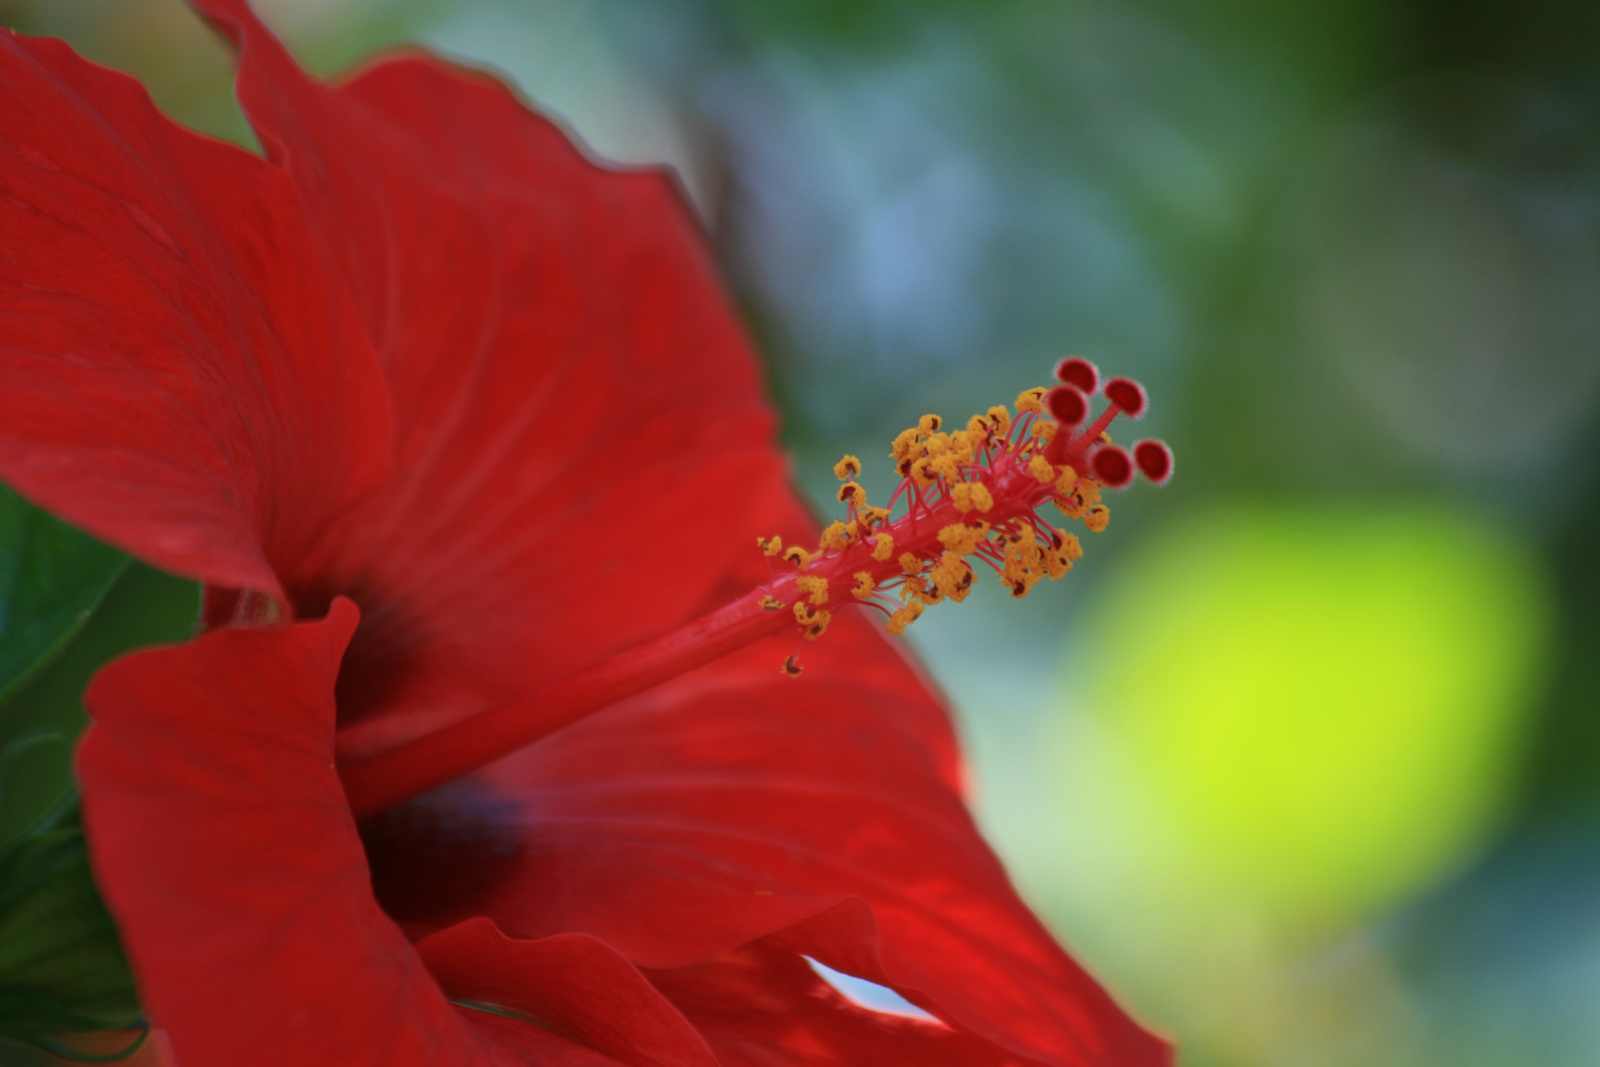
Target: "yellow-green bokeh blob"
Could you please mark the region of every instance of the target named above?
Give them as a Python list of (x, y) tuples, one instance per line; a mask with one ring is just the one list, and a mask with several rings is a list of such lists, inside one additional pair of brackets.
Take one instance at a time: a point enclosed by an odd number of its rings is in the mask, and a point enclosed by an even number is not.
[(1547, 603), (1540, 572), (1527, 550), (1472, 517), (1441, 509), (1259, 508), (1222, 510), (1171, 528), (1129, 559), (1101, 594), (1085, 702), (1117, 738), (1183, 850), (1207, 881), (1283, 919), (1314, 922), (1359, 913), (1397, 900), (1460, 862), (1492, 824), (1519, 758), (1519, 738), (1537, 688), (1537, 670), (1546, 636)]

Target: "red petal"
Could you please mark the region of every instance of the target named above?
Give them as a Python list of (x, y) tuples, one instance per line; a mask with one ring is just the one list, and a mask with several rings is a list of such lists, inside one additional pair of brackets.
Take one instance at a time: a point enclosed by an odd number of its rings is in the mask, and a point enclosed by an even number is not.
[(600, 941), (573, 933), (526, 942), (508, 939), (487, 919), (474, 919), (432, 936), (416, 946), (434, 978), (447, 989), (453, 1001), (490, 1005), (535, 1019), (541, 1027), (636, 1067), (719, 1067), (703, 1037), (628, 961)]
[[(675, 182), (661, 171), (614, 171), (589, 163), (553, 123), (528, 111), (499, 81), (416, 54), (378, 64), (335, 90), (308, 79), (255, 17), (238, 0), (204, 0), (195, 5), (241, 47), (240, 96), (271, 158), (282, 161), (356, 297), (389, 375), (399, 431), (395, 480), (336, 530), (337, 555), (306, 559), (289, 579), (312, 609), (331, 592), (350, 591), (372, 621), (374, 633), (360, 635), (340, 711), (350, 718), (365, 704), (415, 714), (409, 733), (526, 691), (684, 620), (735, 554), (750, 550), (738, 533), (754, 487), (781, 483), (784, 470), (752, 356)], [(363, 743), (382, 745), (391, 719)]]
[[(347, 602), (339, 601), (326, 621), (287, 628), (215, 631), (186, 646), (141, 653), (114, 663), (97, 676), (87, 697), (96, 722), (81, 745), (79, 763), (92, 859), (154, 1021), (168, 1030), (178, 1063), (245, 1066), (335, 1062), (344, 1067), (445, 1067), (536, 1062), (575, 1067), (619, 1062), (576, 1047), (535, 1026), (453, 1006), (401, 932), (374, 902), (361, 845), (332, 766), (334, 673), (357, 616)], [(489, 984), (515, 985), (531, 958), (564, 962), (563, 977), (603, 974), (608, 985), (625, 990), (615, 958), (598, 967), (568, 946), (483, 945), (493, 939), (477, 928), (440, 934), (441, 956), (448, 963), (451, 945), (476, 943), (485, 948), (479, 971), (464, 992), (476, 996)], [(573, 1013), (584, 994), (568, 990), (554, 1000), (557, 1010)], [(637, 1005), (650, 991), (635, 972), (635, 992), (616, 1001)], [(629, 1016), (619, 1012), (616, 1043), (634, 1035)], [(454, 971), (446, 965), (443, 984), (455, 1000)], [(587, 1010), (598, 1018), (610, 1000)]]
[(378, 479), (387, 461), (388, 410), (382, 381), (360, 320), (320, 266), (317, 244), (299, 214), (296, 194), (281, 172), (245, 152), (187, 133), (158, 114), (136, 82), (81, 61), (61, 42), (0, 34), (0, 478), (45, 507), (157, 565), (218, 583), (278, 592), (272, 564), (302, 553), (335, 511)]
[[(580, 931), (601, 938), (644, 967), (671, 968), (704, 961), (771, 933), (783, 946), (891, 987), (955, 1026), (1014, 1054), (1073, 1065), (1167, 1063), (1167, 1047), (1134, 1025), (1059, 948), (1016, 896), (952, 790), (942, 765), (949, 725), (906, 668), (894, 666), (863, 615), (838, 617), (827, 639), (806, 650), (806, 674), (795, 682), (777, 671), (793, 639), (776, 639), (576, 725), (484, 773), (479, 795), (463, 784), (388, 816), (372, 848), (380, 892), (391, 912), (420, 930), (483, 913), (519, 937)], [(467, 875), (448, 849), (469, 838), (502, 862)], [(426, 887), (414, 875), (448, 863), (460, 877)], [(441, 839), (405, 832), (408, 825), (455, 828)]]

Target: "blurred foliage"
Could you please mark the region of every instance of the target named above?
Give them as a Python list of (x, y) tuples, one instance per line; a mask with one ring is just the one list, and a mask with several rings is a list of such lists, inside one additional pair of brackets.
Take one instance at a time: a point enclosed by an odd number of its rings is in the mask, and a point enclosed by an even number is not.
[[(143, 1041), (145, 1030), (133, 980), (114, 925), (92, 881), (86, 846), (75, 799), (67, 799), (28, 832), (0, 849), (0, 1037), (83, 1062), (111, 1062), (131, 1056)], [(137, 1031), (108, 1053), (88, 1054), (77, 1052), (64, 1035), (87, 1032), (108, 1033)]]
[(129, 564), (73, 640), (43, 669), (0, 704), (0, 748), (22, 739), (44, 738), (10, 768), (0, 788), (0, 843), (40, 820), (72, 787), (71, 744), (87, 723), (81, 698), (88, 681), (101, 665), (136, 648), (185, 640), (193, 634), (200, 606), (198, 584), (170, 576), (135, 561)]
[(1539, 683), (1547, 608), (1543, 576), (1522, 547), (1468, 515), (1409, 506), (1369, 509), (1352, 517), (1327, 507), (1231, 509), (1171, 524), (1151, 534), (1091, 607), (1099, 624), (1081, 659), (1089, 683), (1082, 693), (1183, 846), (1164, 875), (1187, 874), (1189, 894), (1207, 880), (1275, 922), (1321, 930), (1378, 913), (1459, 865), (1500, 817), (1513, 774), (1521, 763), (1528, 697)]
[[(184, 639), (192, 633), (198, 608), (197, 586), (158, 573), (38, 510), (11, 492), (0, 487), (0, 1056), (8, 1056), (7, 1041), (84, 1062), (114, 1062), (133, 1054), (144, 1039), (134, 984), (113, 923), (95, 888), (68, 765), (71, 743), (85, 725), (80, 697), (89, 678), (105, 661), (140, 645)], [(131, 1032), (91, 1052), (78, 1047), (67, 1034)]]
[(128, 561), (124, 555), (30, 505), (8, 489), (0, 485), (0, 704), (35, 672), (44, 668), (79, 630)]

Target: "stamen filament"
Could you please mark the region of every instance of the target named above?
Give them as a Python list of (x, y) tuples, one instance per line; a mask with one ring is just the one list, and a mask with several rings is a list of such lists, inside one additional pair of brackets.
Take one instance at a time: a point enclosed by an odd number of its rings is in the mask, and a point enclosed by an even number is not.
[[(847, 455), (834, 468), (847, 519), (827, 526), (815, 551), (768, 536), (756, 539), (773, 579), (725, 607), (524, 696), (379, 754), (351, 761), (338, 769), (355, 817), (367, 818), (503, 758), (587, 716), (789, 627), (799, 627), (796, 649), (780, 670), (797, 677), (804, 642), (822, 637), (834, 612), (854, 603), (886, 612), (889, 632), (899, 634), (932, 603), (965, 600), (975, 578), (969, 556), (993, 569), (1013, 597), (1024, 597), (1042, 578), (1061, 579), (1083, 553), (1076, 536), (1043, 522), (1035, 512), (1047, 502), (1094, 533), (1105, 530), (1109, 512), (1100, 502), (1101, 486), (1126, 486), (1136, 467), (1152, 481), (1163, 483), (1172, 471), (1171, 451), (1157, 440), (1137, 443), (1132, 456), (1100, 438), (1119, 413), (1139, 417), (1146, 403), (1142, 388), (1128, 379), (1114, 379), (1104, 387), (1109, 406), (1078, 436), (1071, 429), (1084, 418), (1098, 377), (1086, 360), (1068, 359), (1058, 371), (1063, 387), (1023, 391), (1015, 420), (1003, 406), (971, 418), (966, 429), (940, 433), (941, 419), (929, 414), (896, 438), (892, 453), (902, 477), (886, 508), (868, 506), (857, 457)], [(903, 498), (907, 510), (895, 521), (890, 514)]]

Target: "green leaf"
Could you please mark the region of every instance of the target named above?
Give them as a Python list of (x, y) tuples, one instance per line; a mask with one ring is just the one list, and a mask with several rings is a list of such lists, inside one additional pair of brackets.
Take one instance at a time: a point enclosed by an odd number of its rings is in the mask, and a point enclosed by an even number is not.
[[(182, 642), (192, 636), (201, 604), (198, 584), (165, 574), (136, 561), (131, 561), (85, 625), (52, 662), (25, 682), (0, 707), (0, 748), (26, 737), (36, 747), (0, 770), (0, 841), (27, 828), (72, 788), (70, 751), (86, 722), (81, 696), (89, 680), (106, 662), (129, 651), (154, 644)], [(42, 744), (40, 734), (54, 735), (56, 743)]]
[(128, 1030), (142, 1026), (134, 982), (112, 920), (98, 894), (91, 873), (75, 797), (61, 804), (30, 831), (0, 850), (0, 1034), (36, 1044), (64, 1033)]
[(0, 486), (0, 702), (6, 699), (61, 651), (81, 628), (128, 563), (128, 556), (34, 507), (7, 488)]
[(149, 1031), (140, 1015), (134, 982), (113, 923), (94, 885), (72, 785), (70, 753), (86, 722), (81, 696), (90, 678), (108, 661), (140, 647), (185, 640), (193, 633), (200, 605), (199, 585), (154, 570), (44, 514), (0, 486), (0, 843), (0, 957), (0, 1037), (79, 1062), (113, 1062), (133, 1056)]

